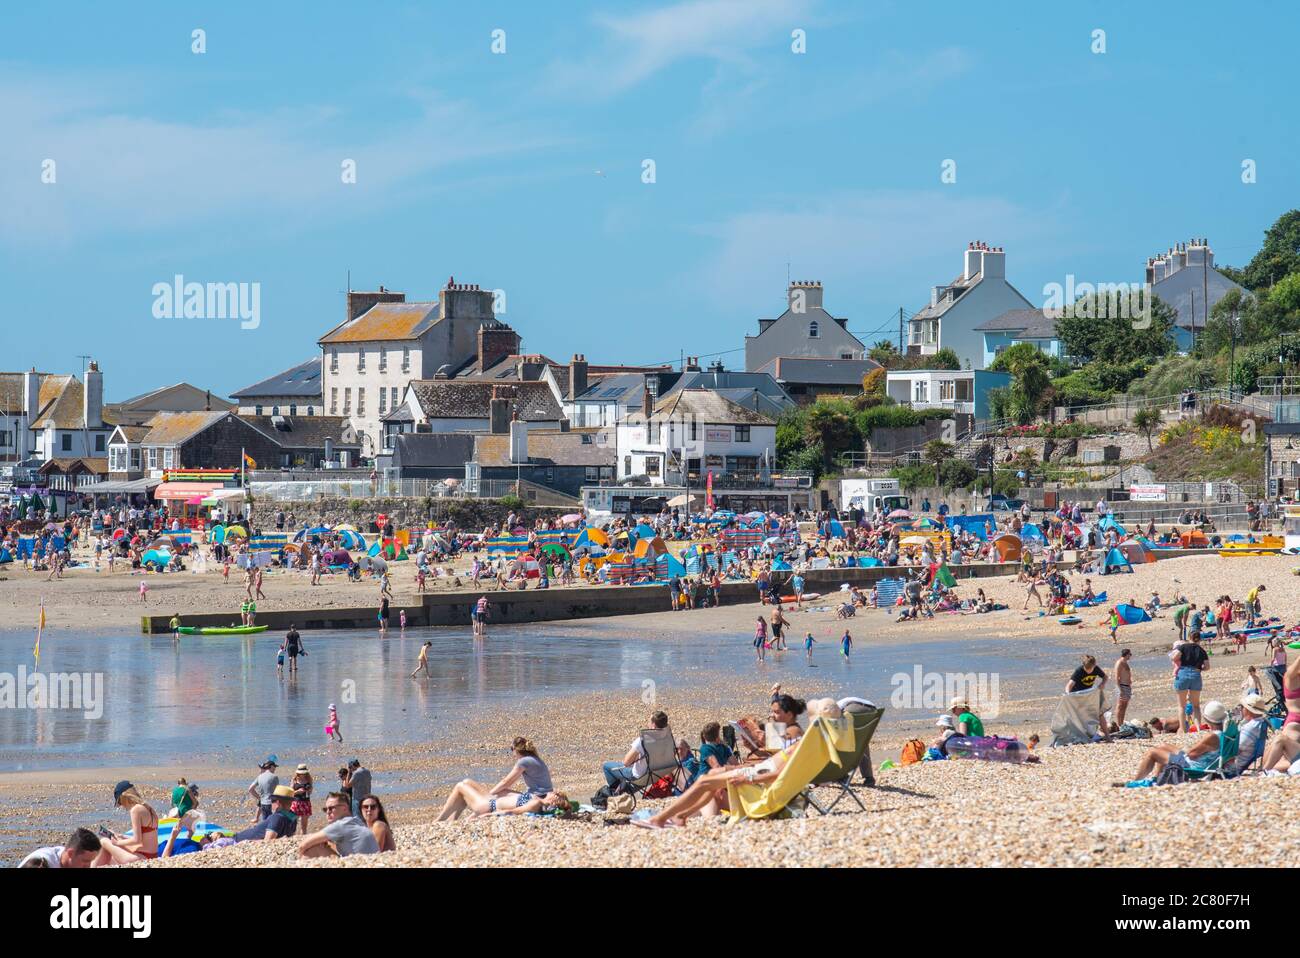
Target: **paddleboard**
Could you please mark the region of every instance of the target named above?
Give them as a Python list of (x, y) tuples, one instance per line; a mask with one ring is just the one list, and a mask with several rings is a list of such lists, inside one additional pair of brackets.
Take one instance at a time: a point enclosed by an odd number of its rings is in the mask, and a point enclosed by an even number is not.
[(205, 635), (232, 635), (253, 634), (263, 632), (268, 629), (268, 625), (255, 625), (253, 626), (225, 627), (180, 627), (176, 630), (181, 634), (192, 635), (200, 634)]

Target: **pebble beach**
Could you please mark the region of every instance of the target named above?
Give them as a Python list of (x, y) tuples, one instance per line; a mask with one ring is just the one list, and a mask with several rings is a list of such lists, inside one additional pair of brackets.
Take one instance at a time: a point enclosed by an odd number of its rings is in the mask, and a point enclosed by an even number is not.
[[(493, 708), (435, 723), (426, 741), (350, 743), (301, 755), (316, 771), (318, 809), (337, 766), (357, 751), (375, 774), (375, 791), (383, 795), (386, 780), (402, 779), (403, 789), (385, 800), (399, 850), (385, 855), (301, 862), (294, 857), (296, 842), (255, 843), (132, 866), (149, 868), (246, 866), (341, 867), (507, 866), (1020, 865), (1034, 866), (1267, 865), (1291, 861), (1298, 839), (1266, 829), (1293, 804), (1300, 781), (1273, 777), (1155, 789), (1112, 788), (1110, 783), (1131, 777), (1149, 740), (1048, 749), (1048, 722), (1058, 695), (1045, 687), (1003, 683), (998, 717), (986, 723), (989, 734), (1043, 736), (1040, 765), (1012, 765), (967, 761), (930, 762), (879, 772), (876, 788), (857, 788), (865, 814), (845, 799), (830, 816), (732, 825), (695, 819), (685, 828), (650, 832), (624, 824), (605, 824), (604, 812), (575, 822), (523, 817), (434, 823), (449, 784), (466, 775), (493, 781), (509, 768), (508, 742), (521, 733), (535, 740), (561, 791), (585, 803), (601, 783), (600, 763), (621, 756), (653, 707), (668, 712), (675, 733), (695, 741), (704, 723), (765, 712), (770, 680), (760, 665), (741, 674), (676, 683), (651, 706), (627, 689), (533, 701), (525, 714)], [(252, 809), (242, 791), (261, 756), (240, 756), (240, 762), (197, 755), (191, 763), (0, 774), (0, 828), (24, 834), (32, 848), (62, 837), (43, 825), (52, 807), (74, 811), (83, 823), (121, 827), (107, 799), (114, 780), (129, 777), (158, 808), (177, 777), (242, 783), (205, 787), (202, 801), (210, 820), (238, 828), (248, 824)], [(1078, 627), (1063, 627), (1031, 610), (1020, 612), (1025, 588), (1006, 577), (973, 582), (1011, 609), (980, 616), (943, 615), (916, 623), (897, 623), (883, 610), (864, 610), (847, 623), (855, 637), (853, 669), (861, 669), (864, 696), (885, 703), (890, 689), (871, 670), (873, 648), (896, 642), (950, 641), (967, 635), (1003, 638), (1030, 654), (1043, 639), (1094, 655), (1108, 672), (1116, 656), (1098, 608)], [(1134, 573), (1093, 579), (1114, 600), (1143, 602), (1152, 589), (1203, 601), (1266, 583), (1265, 612), (1290, 624), (1300, 619), (1290, 556), (1227, 558), (1205, 555), (1137, 566)], [(136, 627), (135, 583), (128, 573), (67, 575), (61, 583), (18, 570), (0, 584), (0, 606), (9, 625), (33, 619), (37, 596), (44, 596), (53, 642), (69, 617), (82, 614)], [(1176, 636), (1167, 615), (1120, 631), (1120, 643), (1146, 659), (1134, 668), (1133, 720), (1174, 716), (1176, 703), (1161, 656)], [(748, 641), (758, 604), (611, 618), (620, 634), (652, 639), (671, 627)], [(1242, 655), (1216, 650), (1202, 697), (1236, 705), (1247, 664), (1266, 665), (1262, 643), (1252, 642)], [(357, 585), (334, 583), (315, 589), (287, 574), (267, 577), (268, 604), (327, 600), (354, 605)], [(212, 574), (179, 579), (167, 607), (236, 601), (243, 588)], [(873, 761), (896, 760), (904, 740), (931, 737), (933, 721), (897, 721), (888, 712), (872, 744)], [(830, 607), (815, 601), (809, 609), (790, 612), (794, 636), (843, 630)], [(1041, 663), (1064, 686), (1078, 656)], [(808, 699), (821, 694), (811, 673), (806, 684), (788, 691)], [(835, 653), (829, 640), (818, 650), (828, 664)], [(1192, 739), (1163, 734), (1157, 741), (1190, 743)], [(311, 828), (325, 824), (319, 810)]]

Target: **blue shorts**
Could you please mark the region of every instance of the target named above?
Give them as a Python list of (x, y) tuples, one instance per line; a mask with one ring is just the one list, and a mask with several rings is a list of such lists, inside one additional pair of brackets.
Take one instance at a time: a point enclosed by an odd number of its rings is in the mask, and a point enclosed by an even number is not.
[(1189, 667), (1180, 667), (1177, 672), (1174, 679), (1173, 687), (1175, 691), (1202, 691), (1203, 681), (1200, 670)]

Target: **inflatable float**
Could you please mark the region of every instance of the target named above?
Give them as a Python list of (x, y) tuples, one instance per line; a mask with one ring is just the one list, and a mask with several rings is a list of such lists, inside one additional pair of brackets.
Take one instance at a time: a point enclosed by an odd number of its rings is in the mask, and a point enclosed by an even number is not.
[[(821, 593), (810, 592), (802, 594), (802, 601), (808, 601), (821, 598)], [(796, 596), (792, 595), (782, 596), (780, 601), (783, 603), (796, 603), (798, 600)]]
[(1062, 625), (1074, 625), (1079, 624), (1083, 621), (1080, 617), (1073, 615), (1067, 615), (1058, 619), (1058, 623)]
[[(203, 822), (196, 822), (192, 831), (183, 829), (177, 837), (178, 841), (188, 839), (193, 840), (209, 835), (217, 837), (226, 836), (233, 836), (234, 830), (213, 823)], [(175, 818), (164, 818), (158, 822), (158, 841), (160, 850), (167, 841), (173, 829), (177, 824), (179, 820)], [(133, 830), (127, 830), (122, 836), (126, 838), (133, 838)]]
[(216, 627), (190, 627), (180, 626), (176, 631), (181, 634), (192, 635), (234, 635), (253, 634), (263, 632), (268, 629), (268, 625), (256, 625), (252, 626)]

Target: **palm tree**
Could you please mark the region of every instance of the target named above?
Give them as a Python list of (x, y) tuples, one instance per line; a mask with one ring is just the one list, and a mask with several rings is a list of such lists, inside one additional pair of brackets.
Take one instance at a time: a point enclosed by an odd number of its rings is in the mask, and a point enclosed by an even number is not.
[(1148, 406), (1140, 409), (1135, 412), (1132, 419), (1133, 426), (1144, 434), (1148, 442), (1149, 451), (1154, 452), (1152, 435), (1163, 424), (1163, 418), (1161, 412), (1155, 407)]

